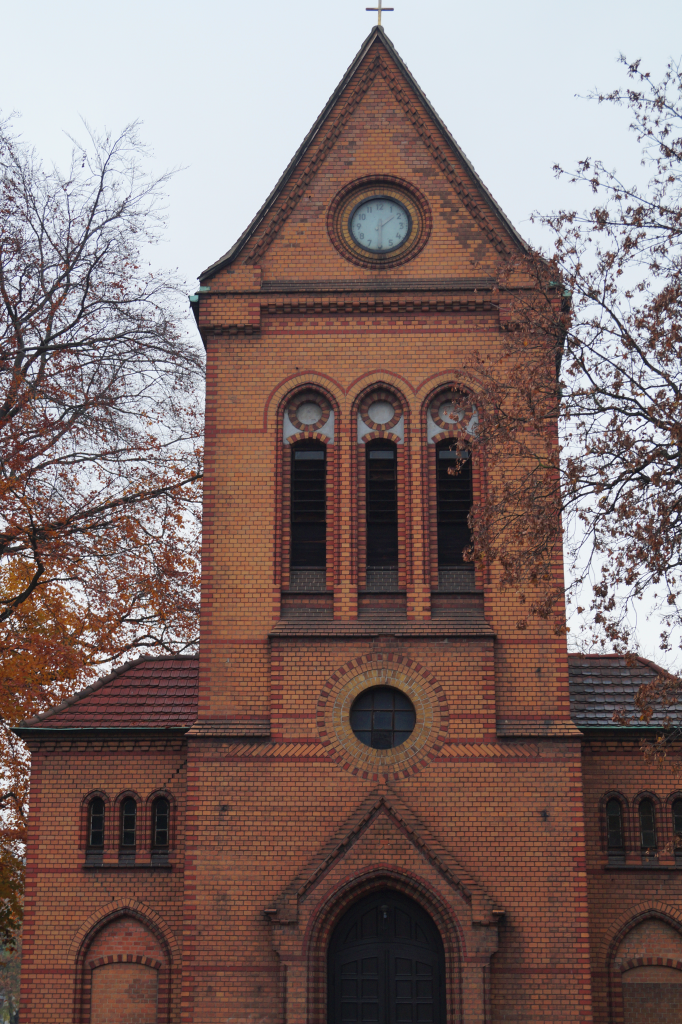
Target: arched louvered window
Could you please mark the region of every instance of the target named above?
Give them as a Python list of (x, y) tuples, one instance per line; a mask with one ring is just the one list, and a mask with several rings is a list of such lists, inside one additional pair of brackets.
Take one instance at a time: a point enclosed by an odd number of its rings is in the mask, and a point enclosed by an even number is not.
[(90, 801), (88, 812), (88, 847), (93, 850), (101, 850), (104, 846), (105, 806), (104, 800), (100, 797), (96, 797)]
[(655, 811), (654, 802), (650, 799), (646, 798), (640, 801), (639, 808), (640, 842), (642, 857), (648, 858), (656, 855), (657, 847), (657, 841)]
[(471, 544), (471, 533), (468, 523), (468, 519), (473, 499), (471, 458), (468, 452), (457, 451), (455, 441), (445, 440), (437, 445), (436, 455), (437, 461), (437, 513), (438, 565), (441, 570), (464, 564), (463, 552)]
[(385, 440), (370, 441), (366, 446), (366, 562), (368, 569), (386, 571), (398, 571), (398, 520), (397, 497), (397, 452), (395, 443)]
[(606, 829), (608, 858), (610, 863), (624, 863), (625, 859), (622, 807), (618, 799), (612, 798), (606, 802)]
[(292, 569), (324, 569), (326, 565), (326, 445), (315, 441), (303, 441), (292, 447), (291, 461), (291, 556), (290, 563)]
[(164, 849), (169, 846), (170, 822), (170, 804), (167, 798), (160, 797), (154, 800), (152, 807), (152, 847), (158, 849)]
[(672, 805), (673, 842), (675, 858), (678, 864), (682, 863), (682, 799), (676, 799)]

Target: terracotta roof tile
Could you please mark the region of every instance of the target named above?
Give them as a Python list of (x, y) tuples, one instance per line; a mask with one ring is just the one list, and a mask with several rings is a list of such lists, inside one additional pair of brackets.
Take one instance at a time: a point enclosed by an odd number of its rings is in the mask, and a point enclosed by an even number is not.
[(191, 656), (153, 658), (144, 657), (125, 665), (73, 695), (56, 707), (23, 722), (16, 728), (43, 729), (146, 728), (162, 729), (189, 728), (197, 717), (198, 691), (198, 658)]

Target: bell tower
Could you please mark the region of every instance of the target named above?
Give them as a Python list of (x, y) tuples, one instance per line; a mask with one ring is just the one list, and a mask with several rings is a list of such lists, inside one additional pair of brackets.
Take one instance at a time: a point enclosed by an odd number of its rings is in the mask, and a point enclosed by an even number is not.
[(495, 285), (500, 262), (526, 248), (378, 25), (371, 33), (271, 194), (241, 238), (204, 273), (192, 306), (208, 352), (204, 564), (198, 717), (188, 734), (182, 1021), (202, 1024), (219, 1020), (296, 1024), (368, 1022), (589, 1022), (590, 1010), (579, 733), (570, 721), (566, 643), (541, 621), (520, 635), (514, 595), (499, 588), (495, 567), (470, 562), (468, 514), (495, 472), (476, 457), (476, 384), (463, 373), (475, 351), (499, 352), (506, 323)]

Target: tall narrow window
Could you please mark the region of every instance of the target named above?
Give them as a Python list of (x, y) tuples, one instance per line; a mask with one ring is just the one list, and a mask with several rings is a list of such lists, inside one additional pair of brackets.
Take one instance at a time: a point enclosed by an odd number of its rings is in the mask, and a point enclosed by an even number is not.
[(642, 856), (647, 857), (655, 856), (657, 848), (657, 838), (656, 831), (655, 810), (653, 801), (647, 798), (642, 800), (639, 805), (640, 841)]
[(136, 844), (136, 828), (137, 808), (136, 801), (132, 798), (126, 798), (121, 805), (121, 847), (126, 850), (130, 851), (135, 849)]
[(396, 446), (391, 442), (381, 440), (367, 443), (366, 450), (366, 561), (368, 569), (397, 570), (398, 564), (398, 525), (397, 500)]
[(619, 800), (612, 798), (606, 804), (607, 850), (609, 863), (624, 863), (625, 859), (622, 814), (622, 808)]
[(170, 806), (168, 799), (161, 797), (154, 800), (152, 811), (152, 846), (155, 848), (167, 848), (169, 844)]
[(682, 799), (676, 799), (672, 805), (673, 844), (675, 858), (679, 865), (682, 861)]
[(469, 453), (457, 452), (455, 442), (446, 440), (437, 446), (437, 506), (438, 562), (439, 568), (449, 568), (463, 564), (463, 553), (471, 541), (471, 533), (468, 523), (468, 517), (473, 501), (471, 460)]
[(298, 569), (324, 569), (326, 562), (326, 450), (324, 444), (312, 441), (296, 444), (292, 450), (291, 477), (291, 567)]
[(88, 832), (88, 847), (95, 850), (104, 848), (105, 804), (102, 798), (96, 797), (90, 802), (89, 809)]

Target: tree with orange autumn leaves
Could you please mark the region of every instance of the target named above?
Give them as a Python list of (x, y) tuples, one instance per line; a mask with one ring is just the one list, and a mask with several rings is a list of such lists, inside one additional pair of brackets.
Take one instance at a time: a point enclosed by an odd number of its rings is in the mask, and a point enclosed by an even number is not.
[(137, 653), (179, 653), (193, 646), (197, 637), (202, 448), (202, 352), (184, 330), (181, 292), (173, 275), (153, 273), (144, 258), (163, 226), (161, 203), (166, 177), (155, 179), (144, 171), (144, 153), (135, 124), (116, 137), (89, 132), (86, 145), (75, 144), (68, 173), (46, 168), (5, 122), (0, 128), (0, 708), (3, 724), (0, 753), (3, 787), (0, 838), (0, 937), (10, 935), (21, 912), (18, 898), (28, 787), (27, 754), (9, 727), (58, 702), (98, 674), (103, 667)]
[[(598, 161), (584, 159), (570, 176), (558, 166), (555, 173), (590, 191), (596, 204), (586, 211), (566, 210), (539, 218), (554, 239), (551, 253), (532, 251), (509, 260), (501, 269), (496, 291), (505, 330), (502, 356), (494, 360), (481, 352), (468, 369), (479, 412), (478, 453), (489, 470), (486, 497), (472, 512), (473, 545), (469, 556), (498, 566), (501, 582), (519, 593), (527, 612), (517, 625), (523, 631), (534, 615), (554, 620), (557, 631), (565, 631), (564, 597), (573, 602), (586, 625), (579, 639), (587, 649), (612, 649), (631, 657), (636, 649), (633, 616), (646, 600), (649, 613), (660, 616), (660, 649), (668, 654), (680, 646), (682, 632), (682, 63), (670, 63), (660, 82), (621, 57), (630, 81), (628, 87), (593, 96), (594, 101), (626, 108), (639, 147), (641, 183), (629, 183)], [(667, 714), (666, 726), (657, 742), (644, 747), (651, 760), (682, 765), (672, 751), (681, 734), (682, 678), (668, 671), (639, 691), (636, 708), (624, 709), (619, 720), (649, 723), (657, 709)], [(567, 586), (556, 568), (562, 547), (567, 556)]]

